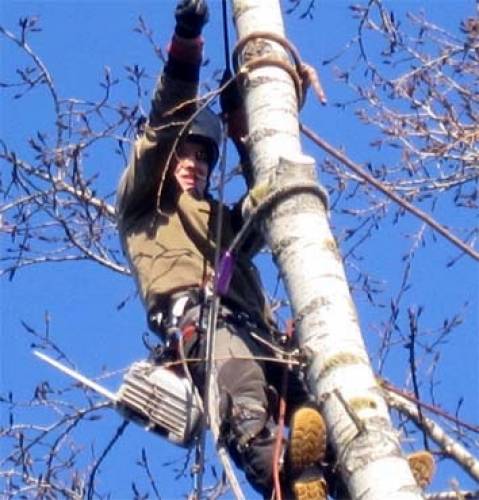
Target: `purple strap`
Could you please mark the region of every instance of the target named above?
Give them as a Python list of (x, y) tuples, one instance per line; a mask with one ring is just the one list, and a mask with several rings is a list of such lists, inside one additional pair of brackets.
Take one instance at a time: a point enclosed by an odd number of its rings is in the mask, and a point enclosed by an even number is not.
[(221, 257), (218, 267), (218, 275), (216, 283), (216, 292), (220, 295), (225, 295), (228, 291), (232, 276), (234, 268), (235, 260), (233, 254), (229, 251), (225, 251)]

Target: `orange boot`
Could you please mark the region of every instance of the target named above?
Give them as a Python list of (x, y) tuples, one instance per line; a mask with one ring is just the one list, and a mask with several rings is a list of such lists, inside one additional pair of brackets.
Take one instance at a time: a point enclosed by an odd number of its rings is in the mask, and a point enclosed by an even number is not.
[(407, 456), (408, 461), (414, 477), (419, 486), (424, 489), (431, 483), (435, 470), (435, 462), (433, 456), (427, 451), (424, 450), (415, 452)]
[(292, 479), (289, 486), (292, 491), (295, 500), (327, 500), (327, 486), (320, 469), (319, 465), (324, 459), (326, 451), (327, 436), (325, 423), (319, 411), (310, 407), (304, 407), (298, 409), (293, 415), (291, 421), (287, 458), (284, 471), (286, 476)]

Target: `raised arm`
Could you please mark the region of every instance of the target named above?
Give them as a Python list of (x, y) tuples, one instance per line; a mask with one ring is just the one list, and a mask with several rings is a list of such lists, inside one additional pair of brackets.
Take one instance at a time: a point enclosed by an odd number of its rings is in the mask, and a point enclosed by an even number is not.
[(208, 8), (205, 0), (180, 0), (175, 11), (176, 25), (174, 34), (169, 45), (167, 61), (156, 85), (148, 121), (142, 134), (134, 143), (129, 164), (120, 181), (117, 194), (117, 210), (120, 225), (124, 219), (151, 208), (156, 201), (160, 181), (167, 166), (167, 161), (179, 130), (195, 109), (195, 100), (198, 90), (199, 75), (202, 58), (203, 41), (201, 31), (208, 18)]

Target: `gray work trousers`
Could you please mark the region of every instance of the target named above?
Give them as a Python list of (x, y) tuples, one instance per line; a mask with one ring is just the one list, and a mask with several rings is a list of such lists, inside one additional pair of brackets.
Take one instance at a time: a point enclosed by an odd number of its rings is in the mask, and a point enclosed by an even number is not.
[[(239, 319), (228, 310), (228, 314), (221, 314), (216, 332), (215, 358), (218, 392), (220, 396), (219, 413), (223, 438), (230, 454), (237, 466), (242, 469), (252, 486), (266, 497), (270, 497), (273, 485), (273, 457), (277, 428), (276, 420), (277, 400), (274, 395), (279, 393), (284, 366), (257, 358), (273, 358), (272, 353), (269, 348), (254, 340), (249, 331), (256, 327), (251, 322)], [(304, 383), (294, 374), (290, 372), (287, 396), (288, 416), (292, 413), (296, 407), (307, 402), (308, 396)], [(200, 358), (205, 356), (205, 335), (200, 330), (185, 339), (184, 350), (186, 358)], [(205, 370), (204, 363), (189, 364), (192, 377), (202, 394), (204, 388)], [(198, 307), (187, 312), (180, 325), (182, 327), (197, 321), (200, 314), (200, 308)]]

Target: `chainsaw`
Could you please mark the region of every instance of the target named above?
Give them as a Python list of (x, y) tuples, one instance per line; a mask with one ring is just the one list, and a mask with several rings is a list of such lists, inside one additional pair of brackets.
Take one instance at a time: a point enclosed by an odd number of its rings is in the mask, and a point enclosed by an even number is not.
[(33, 351), (36, 356), (111, 401), (115, 409), (126, 418), (143, 426), (146, 430), (154, 432), (166, 438), (171, 442), (179, 446), (188, 447), (199, 430), (202, 417), (202, 404), (201, 397), (189, 378), (174, 369), (157, 364), (149, 360), (143, 360), (133, 363), (125, 373), (122, 384), (116, 393), (110, 391), (96, 382), (39, 351)]

